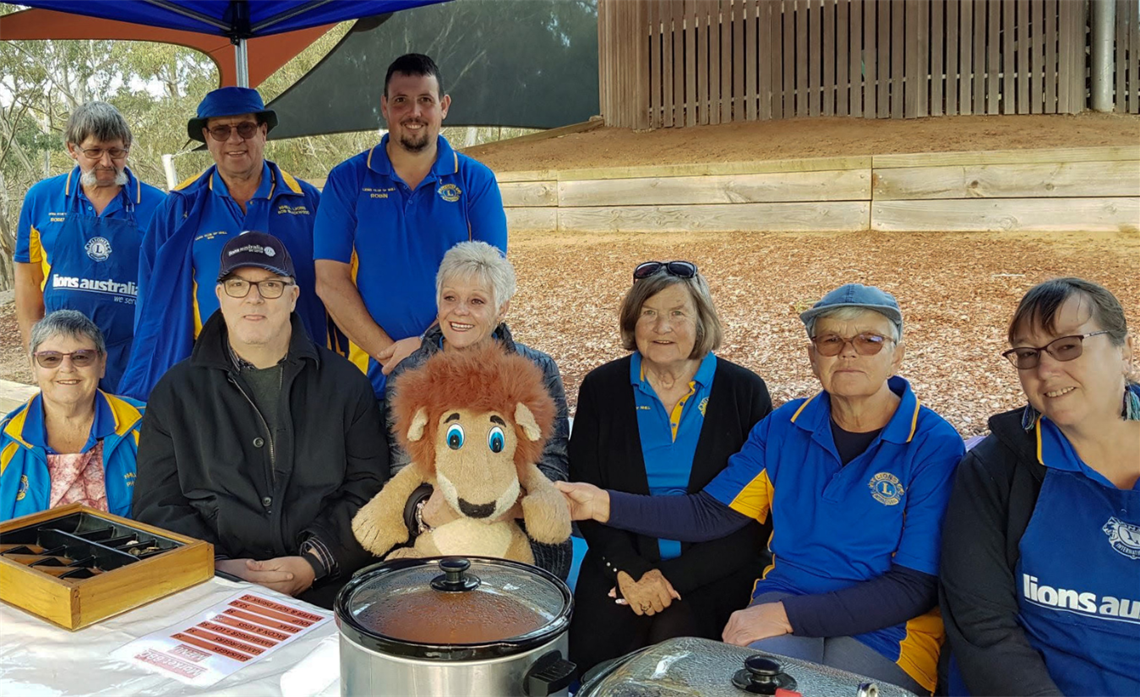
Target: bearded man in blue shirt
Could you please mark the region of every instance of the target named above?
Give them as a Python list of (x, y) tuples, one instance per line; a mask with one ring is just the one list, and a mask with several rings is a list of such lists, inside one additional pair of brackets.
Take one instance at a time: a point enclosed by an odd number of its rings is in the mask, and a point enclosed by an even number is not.
[(386, 378), (393, 368), (420, 346), (420, 336), (432, 325), (437, 313), (434, 279), (445, 252), (460, 241), (482, 240), (506, 252), (507, 228), (500, 192), (492, 171), (484, 165), (453, 150), (439, 132), (452, 100), (443, 92), (439, 70), (431, 57), (411, 53), (395, 60), (388, 68), (380, 107), (389, 130), (378, 145), (343, 162), (330, 172), (317, 216), (315, 238), (317, 291), (346, 339), (344, 349), (350, 360), (369, 376), (378, 399), (384, 396)]
[(40, 181), (27, 192), (19, 218), (15, 254), (16, 308), (23, 346), (27, 348), (32, 326), (48, 313), (63, 309), (79, 310), (96, 324), (106, 341), (106, 372), (98, 385), (105, 391), (115, 394), (132, 348), (140, 240), (154, 213), (166, 196), (163, 191), (140, 181), (126, 165), (133, 138), (127, 123), (113, 105), (96, 101), (80, 105), (70, 116), (65, 131), (68, 154), (77, 164), (70, 172)]
[(143, 239), (139, 262), (139, 304), (135, 320), (136, 343), (120, 392), (145, 401), (158, 379), (174, 364), (190, 356), (191, 349), (204, 324), (219, 306), (214, 290), (222, 249), (230, 239), (248, 230), (267, 232), (282, 241), (295, 263), (297, 284), (301, 292), (296, 311), (308, 336), (321, 346), (328, 342), (325, 309), (314, 291), (313, 226), (320, 195), (315, 187), (288, 174), (263, 156), (268, 133), (278, 123), (275, 112), (266, 108), (256, 90), (239, 87), (226, 87), (207, 93), (187, 127), (188, 137), (206, 144), (216, 165), (178, 185), (158, 211)]

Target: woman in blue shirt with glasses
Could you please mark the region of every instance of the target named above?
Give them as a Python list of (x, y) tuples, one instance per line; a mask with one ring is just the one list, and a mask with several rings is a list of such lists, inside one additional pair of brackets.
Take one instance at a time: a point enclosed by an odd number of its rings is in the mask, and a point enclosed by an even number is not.
[(1009, 326), (1010, 349), (1003, 354), (1015, 366), (1028, 406), (990, 418), (991, 434), (961, 462), (946, 518), (941, 577), (942, 607), (952, 654), (951, 695), (1140, 695), (1140, 390), (1133, 365), (1135, 347), (1121, 304), (1106, 288), (1078, 278), (1059, 278), (1035, 286), (1022, 299)]

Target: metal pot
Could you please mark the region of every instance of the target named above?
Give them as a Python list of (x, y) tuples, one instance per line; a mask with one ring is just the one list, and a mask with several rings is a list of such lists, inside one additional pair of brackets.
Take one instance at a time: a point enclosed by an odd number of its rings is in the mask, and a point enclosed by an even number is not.
[(774, 655), (700, 638), (684, 637), (666, 641), (600, 665), (585, 675), (576, 697), (681, 697), (687, 695), (703, 697), (748, 697), (753, 694), (816, 697), (917, 697), (912, 693), (899, 687), (863, 676), (799, 659)]
[(446, 557), (386, 561), (360, 571), (339, 593), (335, 605), (335, 616), (340, 633), (341, 695), (367, 695), (505, 697), (542, 697), (568, 694), (567, 688), (574, 676), (575, 665), (564, 659), (568, 651), (567, 633), (573, 608), (572, 592), (562, 580), (539, 568), (503, 559)]

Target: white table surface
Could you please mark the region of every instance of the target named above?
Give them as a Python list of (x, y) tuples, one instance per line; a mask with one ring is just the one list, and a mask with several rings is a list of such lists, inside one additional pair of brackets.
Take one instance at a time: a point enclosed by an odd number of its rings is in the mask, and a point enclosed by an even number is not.
[(264, 587), (216, 578), (72, 633), (7, 603), (0, 603), (0, 696), (19, 697), (26, 695), (92, 695), (123, 697), (130, 695), (240, 695), (244, 697), (331, 697), (339, 694), (339, 661), (337, 629), (334, 620), (210, 687), (196, 688), (136, 665), (111, 659), (110, 654), (120, 646), (196, 614), (242, 590), (255, 590), (260, 594), (305, 605)]

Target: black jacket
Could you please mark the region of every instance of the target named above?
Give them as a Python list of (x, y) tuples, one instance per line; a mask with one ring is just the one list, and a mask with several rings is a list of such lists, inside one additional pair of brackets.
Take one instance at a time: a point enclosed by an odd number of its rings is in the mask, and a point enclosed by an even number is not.
[(991, 434), (967, 454), (959, 466), (944, 525), (941, 564), (940, 607), (951, 650), (967, 688), (974, 697), (993, 695), (1058, 696), (1062, 694), (1050, 677), (1040, 654), (1030, 645), (1018, 620), (1019, 612), (1016, 575), (1020, 542), (1031, 520), (1046, 472), (1045, 467), (1037, 461), (1034, 434), (1021, 428), (1021, 410), (996, 415), (989, 420)]
[[(650, 494), (640, 439), (633, 388), (630, 382), (630, 355), (594, 369), (582, 382), (570, 445), (570, 480), (591, 483), (604, 488), (645, 495)], [(588, 522), (578, 523), (590, 547), (582, 571), (589, 565), (615, 579), (617, 571), (625, 571), (636, 581), (649, 569), (658, 568), (681, 595), (727, 576), (747, 566), (760, 573), (768, 557), (765, 550), (771, 523), (762, 525), (754, 521), (729, 536), (709, 542), (682, 545), (681, 556), (661, 562), (657, 539)], [(764, 381), (754, 373), (719, 357), (709, 400), (695, 454), (687, 492), (696, 494), (726, 466), (729, 457), (740, 450), (753, 426), (771, 412), (771, 401)]]
[(350, 523), (357, 510), (380, 490), (388, 475), (388, 449), (375, 397), (368, 379), (346, 359), (310, 341), (295, 312), (292, 317), (292, 339), (284, 367), (276, 437), (271, 443), (265, 422), (250, 397), (252, 393), (232, 361), (223, 317), (219, 310), (204, 326), (190, 358), (175, 365), (162, 377), (151, 394), (141, 431), (133, 509), (135, 519), (213, 543), (219, 556), (260, 559), (297, 555), (302, 541), (314, 535), (331, 551), (342, 578), (373, 559), (354, 538)]

